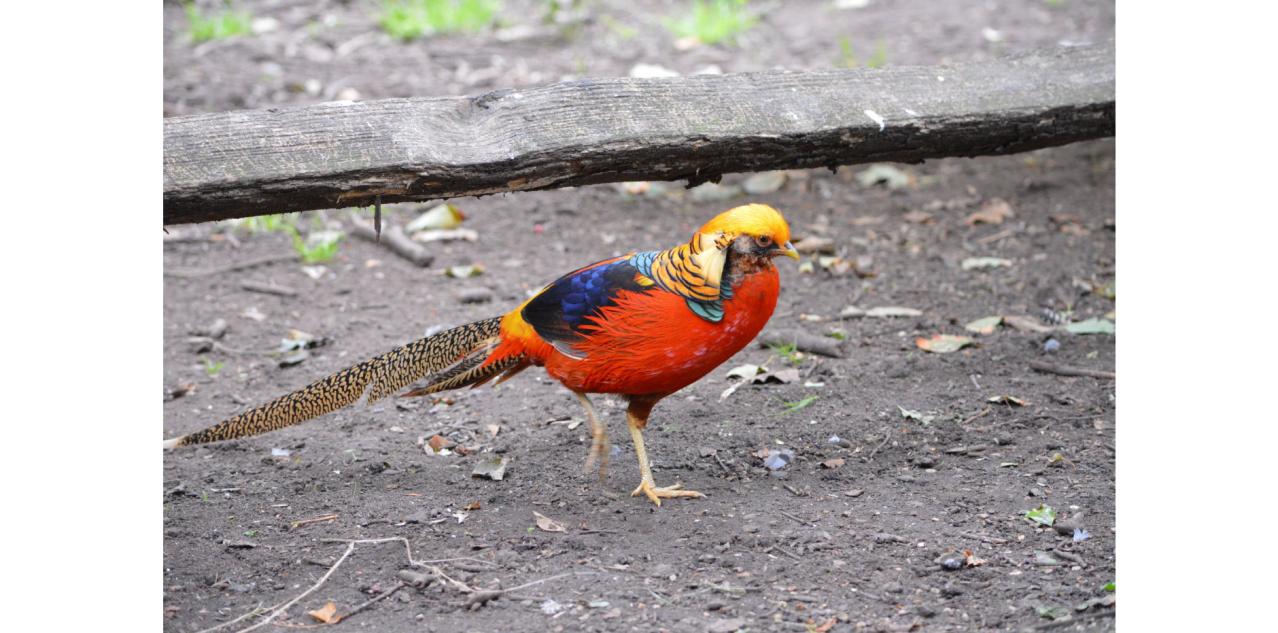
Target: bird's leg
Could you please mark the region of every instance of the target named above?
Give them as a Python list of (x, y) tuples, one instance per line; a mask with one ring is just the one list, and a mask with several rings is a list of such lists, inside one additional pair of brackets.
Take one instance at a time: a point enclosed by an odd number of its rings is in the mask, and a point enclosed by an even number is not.
[(627, 422), (635, 447), (642, 475), (641, 484), (630, 496), (636, 496), (643, 493), (659, 507), (661, 503), (660, 498), (689, 497), (704, 497), (703, 493), (682, 490), (682, 483), (666, 487), (657, 487), (654, 481), (644, 445), (642, 434), (642, 428), (646, 426), (647, 416), (656, 400), (645, 402), (633, 399), (627, 411)]
[(606, 427), (599, 420), (586, 393), (575, 392), (579, 400), (585, 409), (591, 426), (592, 442), (586, 465), (583, 471), (590, 472), (597, 457), (600, 462), (599, 473), (601, 481), (606, 480), (606, 473), (609, 454), (609, 446)]

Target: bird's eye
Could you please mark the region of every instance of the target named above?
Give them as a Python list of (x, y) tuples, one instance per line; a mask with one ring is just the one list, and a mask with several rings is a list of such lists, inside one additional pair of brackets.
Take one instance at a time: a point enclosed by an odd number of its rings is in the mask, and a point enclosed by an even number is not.
[(771, 237), (764, 235), (755, 238), (756, 243), (761, 247), (767, 247), (771, 245), (772, 241)]

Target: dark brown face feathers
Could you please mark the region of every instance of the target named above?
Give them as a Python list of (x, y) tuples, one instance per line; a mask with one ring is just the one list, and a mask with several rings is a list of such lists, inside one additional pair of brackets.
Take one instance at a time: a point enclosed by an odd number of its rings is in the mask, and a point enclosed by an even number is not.
[(462, 387), (483, 382), (519, 364), (521, 358), (513, 358), (485, 367), (480, 366), (498, 342), (501, 318), (497, 317), (455, 328), (418, 340), (366, 361), (201, 431), (180, 437), (175, 445), (180, 446), (227, 440), (256, 435), (303, 422), (346, 406), (358, 400), (368, 390), (368, 404), (393, 394), (409, 384), (432, 374), (436, 377), (430, 384), (407, 395), (418, 395)]

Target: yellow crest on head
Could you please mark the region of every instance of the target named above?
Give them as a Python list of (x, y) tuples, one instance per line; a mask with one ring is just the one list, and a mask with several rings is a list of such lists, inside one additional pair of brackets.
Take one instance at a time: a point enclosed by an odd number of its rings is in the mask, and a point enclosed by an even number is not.
[(699, 229), (698, 234), (714, 234), (718, 232), (734, 236), (743, 234), (755, 237), (768, 236), (778, 244), (783, 244), (790, 240), (789, 227), (782, 215), (772, 207), (762, 204), (750, 204), (734, 208), (718, 215)]

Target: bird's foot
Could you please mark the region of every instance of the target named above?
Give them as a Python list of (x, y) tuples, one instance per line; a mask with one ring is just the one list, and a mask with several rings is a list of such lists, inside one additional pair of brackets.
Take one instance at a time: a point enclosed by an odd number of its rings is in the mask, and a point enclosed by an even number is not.
[(643, 493), (659, 507), (661, 504), (660, 498), (693, 497), (706, 497), (700, 492), (682, 490), (682, 484), (677, 484), (665, 487), (656, 487), (653, 482), (644, 480), (640, 485), (631, 495), (633, 497)]
[(601, 481), (606, 480), (606, 476), (609, 456), (610, 446), (607, 437), (606, 432), (599, 434), (593, 434), (591, 447), (589, 453), (583, 472), (589, 473), (593, 468), (596, 460), (599, 460), (599, 474)]

